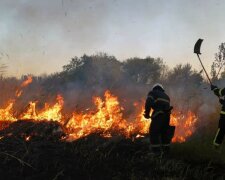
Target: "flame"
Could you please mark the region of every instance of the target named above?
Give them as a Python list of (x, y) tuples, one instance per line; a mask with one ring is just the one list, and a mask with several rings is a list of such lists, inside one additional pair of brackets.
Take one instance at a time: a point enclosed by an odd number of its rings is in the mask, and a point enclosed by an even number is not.
[[(94, 97), (93, 101), (95, 105), (95, 110), (88, 109), (83, 112), (74, 111), (71, 115), (64, 116), (62, 113), (64, 102), (62, 95), (58, 95), (56, 99), (56, 103), (52, 105), (46, 103), (44, 108), (40, 110), (35, 109), (38, 102), (29, 102), (23, 113), (19, 114), (17, 118), (13, 116), (13, 106), (15, 101), (10, 102), (6, 108), (0, 110), (0, 121), (6, 120), (11, 121), (16, 121), (16, 119), (31, 119), (39, 121), (42, 120), (57, 121), (62, 124), (65, 128), (68, 135), (68, 140), (75, 140), (88, 135), (92, 133), (98, 133), (103, 136), (109, 138), (115, 135), (122, 135), (128, 138), (139, 138), (144, 136), (149, 133), (149, 126), (152, 120), (148, 120), (143, 117), (144, 108), (142, 106), (144, 102), (137, 102), (133, 103), (133, 105), (137, 111), (134, 116), (127, 119), (124, 118), (124, 108), (120, 104), (118, 98), (109, 91), (107, 90), (104, 94), (104, 98), (98, 97)], [(185, 113), (175, 112), (171, 116), (171, 125), (175, 125), (176, 127), (175, 137), (173, 138), (173, 142), (184, 142), (187, 138), (191, 136), (195, 130), (195, 122), (198, 120), (194, 113), (190, 112)], [(33, 81), (31, 80), (25, 82), (21, 84), (27, 85), (28, 83)], [(27, 137), (26, 140), (29, 141), (30, 137)], [(70, 117), (67, 121), (65, 117)]]
[(193, 133), (195, 130), (195, 124), (197, 120), (197, 118), (193, 112), (189, 111), (185, 114), (180, 113), (176, 113), (172, 114), (171, 119), (171, 125), (177, 126), (176, 127), (176, 132), (175, 136), (172, 141), (175, 142), (185, 142), (186, 138), (190, 137)]
[[(82, 113), (78, 113), (74, 112), (72, 117), (66, 126), (69, 131), (70, 138), (74, 140), (87, 135), (94, 132), (101, 131), (104, 137), (110, 137), (113, 135), (109, 132), (115, 132), (116, 129), (117, 134), (122, 134), (126, 137), (130, 137), (136, 134), (136, 138), (142, 137), (149, 133), (149, 128), (151, 121), (143, 118), (144, 109), (142, 106), (141, 112), (136, 116), (135, 121), (131, 121), (123, 119), (123, 109), (119, 104), (117, 97), (113, 96), (109, 91), (105, 91), (105, 101), (98, 97), (97, 96), (94, 100), (97, 107), (97, 112)], [(195, 130), (195, 123), (197, 119), (195, 115), (191, 112), (184, 115), (180, 113), (173, 113), (171, 116), (171, 125), (175, 125), (176, 129), (175, 136), (172, 141), (175, 142), (184, 142), (188, 137), (192, 135)], [(138, 103), (133, 104), (136, 108), (138, 105)]]
[(48, 104), (45, 104), (45, 108), (41, 111), (38, 114), (36, 111), (36, 102), (30, 102), (28, 107), (26, 111), (20, 116), (20, 119), (29, 119), (40, 120), (44, 120), (61, 121), (62, 119), (62, 115), (61, 111), (63, 107), (64, 101), (62, 96), (61, 95), (57, 95), (57, 101), (52, 107)]
[(6, 108), (2, 109), (0, 109), (0, 121), (7, 121), (5, 120), (10, 121), (15, 121), (16, 119), (13, 115), (12, 111), (14, 102), (12, 99), (11, 102), (9, 102)]
[(37, 119), (36, 106), (36, 102), (29, 102), (29, 104), (25, 112), (21, 115), (20, 116), (19, 118), (22, 119), (32, 119), (37, 120), (38, 118)]
[(62, 117), (61, 111), (64, 103), (63, 97), (61, 95), (57, 95), (57, 103), (51, 107), (47, 104), (45, 104), (45, 109), (41, 112), (38, 114), (37, 119), (40, 120), (47, 119), (45, 120), (61, 121)]
[(18, 89), (17, 91), (16, 89), (16, 94), (15, 92), (16, 97), (20, 97), (21, 96), (23, 91)]
[(22, 94), (23, 93), (22, 88), (26, 87), (27, 86), (31, 83), (32, 83), (33, 79), (32, 80), (32, 76), (27, 76), (27, 79), (22, 82), (19, 89), (17, 89), (15, 95), (16, 97), (20, 97)]
[(126, 121), (123, 119), (122, 115), (122, 110), (123, 110), (119, 105), (119, 104), (118, 100), (116, 96), (111, 95), (109, 91), (106, 91), (104, 95), (105, 99), (105, 101), (103, 101), (100, 97), (96, 97), (94, 98), (94, 102), (97, 108), (97, 112), (81, 113), (74, 112), (72, 117), (69, 121), (66, 126), (69, 129), (70, 135), (72, 138), (76, 139), (94, 132), (101, 131), (107, 136), (112, 136), (107, 132), (110, 128), (113, 132), (113, 130), (117, 130), (118, 132), (123, 133), (123, 132), (127, 127)]
[(32, 84), (33, 78), (32, 80), (32, 76), (27, 76), (27, 79), (21, 83), (21, 88), (28, 86), (31, 82)]
[(25, 141), (29, 141), (31, 138), (31, 136), (27, 136), (26, 138), (25, 136)]

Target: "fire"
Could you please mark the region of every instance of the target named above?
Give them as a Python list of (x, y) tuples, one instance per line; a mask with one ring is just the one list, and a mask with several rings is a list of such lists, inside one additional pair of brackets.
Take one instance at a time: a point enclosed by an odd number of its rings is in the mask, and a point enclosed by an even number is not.
[(31, 136), (27, 136), (26, 138), (25, 136), (25, 141), (29, 141), (31, 138)]
[(22, 90), (20, 90), (18, 89), (15, 94), (17, 96), (15, 97), (20, 97), (22, 94)]
[(26, 80), (22, 82), (21, 86), (22, 88), (28, 86), (31, 82), (32, 84), (33, 78), (32, 80), (32, 76), (28, 76)]
[(62, 116), (61, 109), (62, 111), (64, 101), (62, 96), (60, 95), (57, 96), (57, 101), (52, 107), (48, 104), (46, 102), (45, 107), (45, 108), (38, 113), (36, 111), (36, 102), (30, 102), (28, 107), (26, 111), (20, 116), (20, 119), (26, 119), (41, 120), (45, 120), (60, 121), (62, 120)]
[(29, 102), (29, 104), (27, 108), (26, 112), (19, 116), (21, 117), (18, 118), (23, 119), (32, 119), (37, 120), (36, 106), (36, 102)]
[(15, 97), (20, 97), (21, 96), (23, 91), (22, 92), (22, 88), (26, 87), (27, 86), (31, 83), (32, 83), (33, 79), (32, 80), (32, 76), (28, 76), (26, 80), (25, 80), (21, 83), (20, 88), (17, 89), (15, 95), (17, 96)]
[(195, 130), (195, 124), (197, 120), (197, 118), (194, 113), (193, 113), (190, 111), (188, 111), (187, 114), (175, 113), (172, 114), (171, 119), (171, 125), (177, 126), (176, 127), (176, 135), (173, 139), (173, 142), (183, 142), (185, 141), (187, 137), (191, 136)]
[[(100, 131), (104, 137), (110, 137), (113, 135), (109, 132), (120, 134), (123, 134), (126, 138), (136, 134), (136, 138), (141, 137), (149, 133), (150, 120), (145, 119), (143, 116), (144, 108), (142, 108), (141, 112), (136, 116), (135, 121), (131, 121), (123, 119), (123, 108), (119, 104), (118, 98), (114, 96), (107, 90), (105, 93), (105, 100), (98, 97), (95, 98), (94, 101), (97, 108), (97, 112), (82, 113), (78, 113), (74, 112), (72, 117), (69, 121), (66, 126), (69, 131), (70, 139), (77, 139), (86, 136), (91, 133)], [(195, 130), (195, 123), (197, 119), (195, 115), (191, 112), (184, 115), (180, 113), (173, 113), (171, 116), (171, 125), (177, 126), (174, 139), (173, 137), (173, 142), (184, 142), (188, 137), (192, 135)], [(139, 103), (134, 103), (134, 106), (137, 107)]]
[(40, 120), (46, 119), (47, 120), (60, 121), (62, 120), (62, 116), (61, 111), (63, 107), (64, 101), (62, 96), (60, 95), (58, 95), (57, 98), (57, 103), (51, 107), (47, 104), (45, 104), (45, 107), (43, 111), (38, 114), (37, 119)]
[(125, 135), (124, 133), (126, 129), (126, 128), (130, 129), (129, 125), (127, 128), (127, 123), (123, 118), (122, 110), (123, 110), (119, 105), (118, 98), (112, 95), (111, 95), (109, 91), (106, 91), (104, 95), (105, 99), (105, 101), (100, 98), (101, 97), (96, 97), (94, 98), (94, 102), (97, 108), (97, 112), (82, 113), (78, 113), (74, 112), (72, 117), (69, 121), (66, 126), (69, 129), (70, 135), (74, 139), (81, 138), (79, 137), (85, 136), (93, 132), (102, 131), (106, 136), (110, 136), (108, 132), (109, 130), (116, 131), (116, 130), (121, 133)]
[[(62, 110), (63, 110), (64, 100), (62, 95), (58, 95), (56, 99), (56, 103), (52, 105), (46, 103), (44, 108), (40, 110), (35, 109), (38, 102), (30, 102), (23, 112), (16, 117), (14, 117), (13, 112), (13, 108), (15, 101), (9, 103), (7, 107), (3, 109), (0, 109), (0, 121), (6, 120), (10, 121), (14, 121), (18, 119), (31, 119), (39, 121), (42, 120), (57, 121), (63, 125), (68, 135), (68, 140), (75, 140), (88, 135), (92, 133), (98, 133), (103, 136), (109, 138), (115, 135), (122, 135), (128, 138), (139, 138), (147, 135), (149, 130), (150, 120), (145, 119), (143, 116), (144, 108), (142, 107), (143, 103), (137, 102), (133, 103), (134, 108), (138, 110), (139, 108), (139, 112), (135, 113), (135, 116), (128, 119), (124, 119), (124, 108), (120, 104), (118, 98), (109, 91), (107, 90), (104, 94), (104, 98), (98, 97), (94, 97), (93, 100), (96, 108), (91, 110), (89, 109), (83, 112), (79, 112), (75, 110), (71, 115), (63, 115)], [(191, 112), (188, 112), (185, 114), (174, 112), (171, 116), (171, 124), (176, 126), (175, 138), (174, 136), (173, 142), (184, 142), (188, 137), (192, 135), (195, 130), (195, 123), (197, 119), (195, 115)], [(29, 78), (21, 84), (21, 88), (33, 81)], [(27, 141), (32, 137), (27, 137), (26, 139)], [(64, 118), (66, 117), (71, 117), (68, 119)]]
[(7, 121), (5, 120), (10, 121), (15, 121), (16, 119), (13, 115), (12, 110), (14, 102), (13, 100), (10, 102), (9, 102), (6, 108), (0, 109), (0, 121)]

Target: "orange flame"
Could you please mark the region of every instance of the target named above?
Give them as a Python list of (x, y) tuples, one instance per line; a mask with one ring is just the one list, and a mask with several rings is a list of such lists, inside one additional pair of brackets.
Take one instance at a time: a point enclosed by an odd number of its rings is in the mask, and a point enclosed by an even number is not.
[(2, 109), (0, 109), (0, 121), (7, 121), (5, 120), (10, 121), (15, 121), (16, 119), (13, 115), (12, 110), (14, 102), (15, 101), (10, 101), (12, 102), (9, 102), (8, 106), (6, 108)]
[(26, 87), (27, 86), (31, 83), (32, 83), (33, 79), (32, 80), (32, 76), (28, 76), (27, 79), (22, 82), (20, 86), (20, 89), (17, 89), (15, 95), (17, 96), (15, 97), (20, 97), (21, 96), (23, 91), (22, 92), (22, 88)]
[(20, 117), (20, 119), (29, 119), (40, 120), (44, 120), (61, 121), (62, 119), (62, 115), (61, 111), (63, 107), (64, 101), (62, 96), (60, 95), (58, 95), (57, 98), (57, 102), (51, 107), (50, 108), (49, 104), (45, 104), (45, 109), (38, 113), (36, 111), (36, 103), (34, 102), (30, 102), (28, 107), (26, 111)]
[(32, 80), (32, 76), (28, 76), (26, 80), (22, 82), (21, 87), (25, 87), (31, 83), (32, 83), (33, 79)]
[(186, 139), (187, 138), (192, 135), (195, 130), (195, 124), (197, 120), (197, 118), (194, 113), (193, 113), (190, 111), (188, 111), (187, 114), (176, 113), (172, 114), (171, 119), (171, 125), (177, 126), (176, 127), (176, 135), (173, 139), (172, 141), (175, 142), (184, 142)]
[(22, 94), (22, 90), (16, 90), (16, 94), (15, 92), (16, 97), (20, 97)]
[[(79, 112), (75, 111), (72, 114), (70, 119), (66, 122), (65, 117), (62, 113), (64, 102), (63, 97), (60, 95), (57, 96), (55, 104), (51, 106), (46, 103), (44, 109), (37, 111), (36, 108), (36, 104), (39, 102), (30, 102), (28, 106), (24, 111), (24, 113), (20, 114), (16, 119), (13, 115), (13, 106), (14, 102), (12, 102), (5, 108), (0, 110), (0, 120), (7, 120), (14, 121), (18, 118), (21, 119), (46, 120), (53, 121), (57, 121), (63, 125), (66, 129), (68, 136), (68, 140), (75, 140), (79, 138), (83, 137), (96, 132), (105, 137), (111, 137), (115, 135), (122, 135), (128, 138), (130, 137), (134, 137), (138, 138), (148, 134), (149, 126), (151, 121), (144, 118), (143, 116), (144, 108), (141, 107), (143, 103), (138, 103), (136, 102), (133, 104), (136, 109), (140, 109), (134, 117), (130, 117), (130, 119), (125, 119), (123, 113), (124, 109), (120, 105), (118, 98), (110, 93), (110, 91), (106, 91), (104, 95), (104, 99), (98, 97), (94, 97), (93, 100), (97, 110), (91, 110), (83, 112)], [(184, 114), (176, 112), (171, 115), (171, 125), (177, 126), (174, 139), (173, 137), (173, 142), (184, 142), (188, 137), (192, 135), (195, 130), (195, 122), (197, 121), (197, 117), (191, 112), (188, 112)], [(27, 140), (31, 139), (29, 137)]]
[(26, 113), (25, 111), (22, 115), (21, 114), (19, 118), (22, 119), (32, 119), (37, 120), (38, 118), (37, 119), (36, 107), (36, 103), (34, 102), (29, 102), (29, 104), (27, 108)]

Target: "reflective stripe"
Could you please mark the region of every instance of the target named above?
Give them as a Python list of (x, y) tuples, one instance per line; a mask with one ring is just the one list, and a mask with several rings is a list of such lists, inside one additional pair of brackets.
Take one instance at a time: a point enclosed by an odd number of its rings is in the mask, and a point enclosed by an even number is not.
[(156, 117), (157, 115), (165, 113), (162, 111), (158, 111), (156, 112), (152, 115), (152, 118)]
[(165, 102), (170, 103), (170, 101), (166, 99), (161, 98), (157, 98), (155, 101), (155, 102), (160, 101), (164, 101)]
[(216, 143), (216, 140), (218, 135), (220, 131), (220, 128), (218, 128), (216, 135), (213, 142), (214, 145), (219, 146), (221, 144)]
[(219, 113), (225, 115), (225, 111), (222, 111)]
[(223, 88), (222, 87), (219, 91), (219, 96), (222, 96), (222, 92)]
[(218, 146), (220, 146), (220, 144), (218, 144), (215, 142), (213, 142), (213, 145)]
[(147, 97), (150, 98), (154, 100), (153, 96), (150, 95), (150, 96)]

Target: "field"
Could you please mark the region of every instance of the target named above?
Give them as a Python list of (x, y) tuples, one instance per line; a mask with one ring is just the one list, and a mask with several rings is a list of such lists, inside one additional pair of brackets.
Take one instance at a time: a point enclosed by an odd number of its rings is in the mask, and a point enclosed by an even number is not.
[[(36, 76), (28, 75), (20, 78), (0, 77), (0, 94), (1, 98), (0, 105), (0, 171), (1, 179), (38, 179), (49, 179), (53, 180), (64, 179), (144, 179), (225, 179), (225, 161), (224, 144), (221, 150), (215, 150), (212, 145), (213, 139), (216, 132), (220, 107), (217, 97), (210, 90), (200, 71), (193, 70), (190, 64), (183, 65), (179, 64), (172, 69), (168, 69), (162, 59), (147, 57), (143, 59), (139, 58), (132, 58), (122, 62), (118, 61), (115, 57), (104, 54), (98, 54), (91, 56), (73, 57), (69, 64), (63, 66), (63, 71), (44, 76)], [(150, 122), (143, 118), (143, 113), (146, 96), (153, 84), (161, 81), (171, 99), (171, 104), (174, 108), (171, 117), (171, 123), (176, 126), (176, 143), (171, 144), (171, 155), (154, 158), (149, 149), (148, 137), (133, 138), (147, 133)], [(224, 84), (225, 80), (222, 76), (215, 80), (214, 84)], [(24, 121), (16, 121), (21, 118)], [(67, 139), (69, 135), (73, 137)]]
[[(171, 154), (166, 157), (153, 157), (149, 150), (149, 145), (147, 138), (131, 139), (126, 139), (122, 137), (118, 137), (104, 138), (96, 133), (72, 142), (68, 142), (61, 140), (64, 134), (54, 134), (53, 129), (57, 127), (57, 123), (49, 122), (38, 122), (22, 121), (13, 124), (0, 132), (1, 136), (0, 145), (0, 171), (2, 179), (65, 179), (157, 179), (225, 179), (225, 164), (224, 145), (220, 152), (214, 150), (211, 141), (213, 136), (201, 136), (205, 138), (194, 137), (184, 143), (173, 143), (171, 149)], [(35, 132), (43, 132), (29, 139), (23, 138), (29, 134), (35, 134)], [(15, 132), (15, 127), (18, 130)]]

